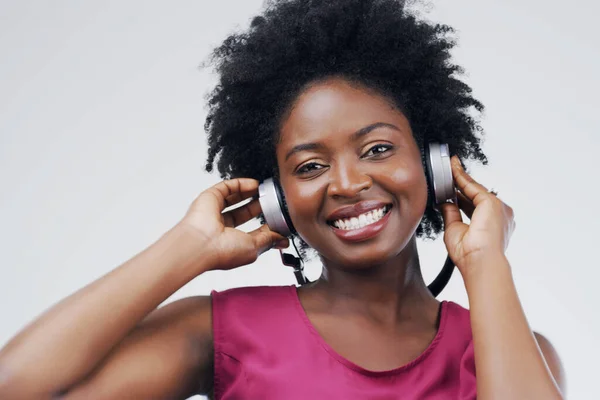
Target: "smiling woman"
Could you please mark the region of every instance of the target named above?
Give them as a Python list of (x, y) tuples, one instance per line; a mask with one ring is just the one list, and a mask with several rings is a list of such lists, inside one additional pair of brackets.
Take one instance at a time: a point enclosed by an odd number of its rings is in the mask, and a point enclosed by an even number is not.
[[(0, 351), (0, 398), (185, 398), (196, 393), (219, 399), (561, 399), (564, 387), (560, 362), (550, 343), (530, 330), (517, 295), (505, 251), (515, 226), (512, 209), (463, 170), (461, 160), (487, 161), (480, 148), (481, 130), (477, 118), (483, 107), (459, 78), (461, 68), (451, 63), (452, 28), (419, 20), (401, 0), (284, 0), (271, 2), (246, 32), (231, 35), (215, 52), (212, 59), (221, 80), (209, 97), (210, 113), (205, 124), (209, 139), (208, 172), (215, 166), (225, 180), (199, 194), (182, 220), (148, 249), (50, 309)], [(247, 265), (269, 248), (287, 248), (290, 238), (300, 242), (303, 256), (310, 249), (322, 261), (323, 273), (314, 283), (296, 286), (239, 288), (177, 301), (159, 309), (155, 308), (177, 290), (203, 272)], [(426, 287), (421, 273), (416, 238), (438, 235), (442, 230), (449, 255), (463, 276), (469, 298), (470, 311), (451, 301), (438, 301)], [(273, 177), (278, 180), (294, 230), (288, 239), (266, 225), (247, 233), (235, 228), (262, 213), (257, 194), (260, 181)], [(451, 172), (458, 200), (437, 206), (426, 173), (424, 150), (431, 140), (447, 144), (452, 159)], [(224, 210), (251, 198), (244, 206)], [(471, 222), (463, 223), (461, 209)]]
[[(304, 241), (319, 254), (327, 270), (331, 261), (343, 269), (367, 269), (393, 258), (407, 245), (421, 221), (427, 202), (427, 187), (420, 151), (406, 117), (387, 100), (364, 87), (349, 84), (340, 77), (314, 84), (300, 95), (292, 106), (292, 111), (282, 124), (276, 150), (280, 180), (294, 225)], [(378, 223), (366, 224), (366, 215), (360, 227), (359, 214), (381, 208), (383, 218)], [(349, 225), (356, 225), (355, 229), (332, 229), (331, 221), (347, 217)], [(284, 157), (288, 150), (312, 142), (311, 149), (296, 152), (289, 159)]]

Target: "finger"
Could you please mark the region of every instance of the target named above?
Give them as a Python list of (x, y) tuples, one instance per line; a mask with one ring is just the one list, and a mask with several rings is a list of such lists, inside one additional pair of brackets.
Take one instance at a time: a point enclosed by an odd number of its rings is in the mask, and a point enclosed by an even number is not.
[(211, 187), (207, 191), (213, 194), (218, 203), (221, 210), (225, 209), (227, 207), (235, 204), (244, 199), (252, 196), (257, 193), (259, 183), (257, 180), (249, 178), (235, 178), (237, 179), (224, 180)]
[(236, 227), (258, 216), (261, 212), (261, 208), (258, 200), (256, 199), (245, 205), (223, 213), (224, 225), (228, 227)]
[(274, 248), (280, 249), (284, 249), (289, 247), (289, 239), (287, 238), (280, 240), (275, 244)]
[(475, 207), (472, 201), (470, 200), (463, 194), (459, 191), (457, 191), (458, 204), (459, 208), (463, 211), (468, 218), (471, 219), (474, 211)]
[(444, 223), (444, 229), (446, 229), (452, 224), (458, 222), (462, 222), (462, 216), (459, 208), (457, 204), (451, 203), (445, 203), (440, 205), (440, 207)]
[(248, 199), (253, 197), (258, 198), (257, 194), (258, 190), (256, 189), (251, 189), (253, 190), (246, 191), (242, 191), (234, 193), (228, 196), (225, 200), (227, 207), (233, 207), (237, 205), (241, 202)]
[(453, 156), (451, 161), (454, 180), (459, 191), (463, 194), (473, 203), (476, 208), (486, 197), (490, 195), (485, 187), (477, 182), (469, 175), (466, 172), (463, 168), (457, 156)]
[(275, 232), (270, 230), (267, 225), (261, 225), (260, 227), (250, 232), (249, 233), (253, 240), (255, 245), (259, 250), (259, 254), (264, 252), (271, 248), (280, 241), (286, 238), (285, 237)]

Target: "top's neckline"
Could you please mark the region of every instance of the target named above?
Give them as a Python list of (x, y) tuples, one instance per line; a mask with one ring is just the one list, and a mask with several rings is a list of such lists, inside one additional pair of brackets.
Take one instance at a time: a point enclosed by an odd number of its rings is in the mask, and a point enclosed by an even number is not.
[(346, 367), (367, 376), (374, 377), (386, 377), (398, 374), (407, 370), (422, 362), (426, 359), (429, 354), (436, 348), (438, 344), (443, 338), (448, 318), (448, 301), (442, 301), (440, 305), (439, 326), (435, 336), (426, 349), (421, 354), (411, 361), (401, 366), (389, 370), (377, 371), (369, 370), (356, 364), (342, 356), (327, 343), (316, 329), (308, 317), (300, 301), (296, 286), (290, 285), (289, 290), (296, 308), (305, 325), (318, 342), (333, 358)]

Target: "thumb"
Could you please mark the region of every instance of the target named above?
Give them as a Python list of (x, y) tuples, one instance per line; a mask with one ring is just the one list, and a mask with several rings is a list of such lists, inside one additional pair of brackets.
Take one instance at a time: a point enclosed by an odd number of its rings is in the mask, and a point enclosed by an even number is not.
[(459, 208), (456, 203), (443, 203), (440, 207), (444, 223), (444, 229), (446, 230), (453, 224), (457, 222), (463, 223), (462, 216)]
[(460, 248), (461, 248), (460, 244), (468, 228), (466, 224), (462, 222), (462, 216), (459, 208), (456, 203), (445, 203), (440, 206), (444, 222), (444, 243), (452, 260), (456, 263), (457, 258), (459, 258)]
[(281, 235), (275, 232), (270, 230), (267, 225), (263, 225), (250, 233), (254, 243), (256, 249), (258, 249), (258, 254), (261, 254), (266, 251), (270, 249), (277, 244), (282, 241), (287, 239)]

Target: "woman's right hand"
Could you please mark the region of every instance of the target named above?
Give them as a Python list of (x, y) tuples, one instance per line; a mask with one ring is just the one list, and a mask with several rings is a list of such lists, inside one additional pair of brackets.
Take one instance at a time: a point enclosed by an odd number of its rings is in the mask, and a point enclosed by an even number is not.
[(266, 224), (250, 232), (246, 233), (235, 228), (240, 225), (259, 215), (261, 211), (259, 200), (255, 198), (247, 204), (224, 213), (224, 209), (258, 194), (259, 181), (245, 177), (228, 180), (224, 180), (202, 192), (193, 202), (184, 217), (178, 225), (198, 235), (198, 243), (202, 245), (202, 253), (210, 257), (212, 268), (225, 270), (234, 268), (254, 262), (261, 253), (273, 247), (284, 248), (289, 245), (288, 239), (281, 235), (269, 229)]

